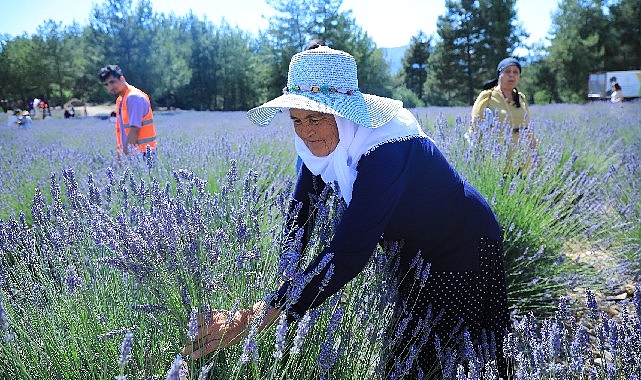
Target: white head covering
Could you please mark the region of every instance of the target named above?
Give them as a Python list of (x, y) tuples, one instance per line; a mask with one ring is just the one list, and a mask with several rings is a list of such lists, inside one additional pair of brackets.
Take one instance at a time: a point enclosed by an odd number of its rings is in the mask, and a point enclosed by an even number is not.
[(334, 116), (337, 124), (339, 135), (339, 142), (335, 150), (325, 157), (314, 156), (299, 136), (295, 135), (295, 149), (309, 170), (315, 175), (320, 175), (325, 183), (337, 182), (342, 196), (348, 205), (352, 198), (353, 184), (357, 175), (357, 166), (360, 158), (385, 143), (404, 140), (415, 137), (427, 137), (410, 111), (402, 108), (393, 119), (378, 128), (367, 128), (341, 116)]

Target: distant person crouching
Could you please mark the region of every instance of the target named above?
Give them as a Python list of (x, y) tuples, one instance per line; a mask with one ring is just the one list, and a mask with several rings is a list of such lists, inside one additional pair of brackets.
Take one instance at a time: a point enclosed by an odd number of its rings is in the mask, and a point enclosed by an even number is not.
[(8, 127), (18, 127), (20, 126), (20, 122), (21, 110), (19, 109), (15, 109), (12, 114), (7, 120), (7, 123)]
[(25, 110), (21, 112), (21, 117), (19, 123), (19, 124), (22, 129), (27, 129), (31, 128), (32, 119), (31, 118), (29, 111)]

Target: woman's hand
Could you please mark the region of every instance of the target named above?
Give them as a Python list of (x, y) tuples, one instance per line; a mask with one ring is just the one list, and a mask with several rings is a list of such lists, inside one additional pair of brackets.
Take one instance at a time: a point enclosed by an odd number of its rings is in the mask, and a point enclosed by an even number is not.
[(197, 316), (198, 328), (198, 333), (194, 341), (189, 345), (183, 348), (182, 355), (188, 355), (193, 359), (197, 359), (215, 351), (224, 348), (240, 343), (246, 336), (248, 332), (248, 326), (255, 318), (260, 316), (265, 308), (269, 307), (258, 329), (259, 331), (268, 326), (278, 319), (280, 312), (279, 310), (268, 306), (265, 302), (261, 301), (256, 304), (250, 309), (239, 310), (231, 318), (228, 310), (215, 310), (208, 314), (204, 312)]
[(230, 312), (226, 310), (215, 310), (208, 314), (204, 312), (197, 316), (198, 328), (198, 333), (194, 341), (189, 345), (183, 348), (182, 355), (190, 355), (191, 359), (196, 359), (222, 348), (237, 344), (242, 341), (247, 332), (247, 328), (253, 316), (253, 310), (249, 309), (244, 309), (236, 312), (234, 316), (230, 318)]

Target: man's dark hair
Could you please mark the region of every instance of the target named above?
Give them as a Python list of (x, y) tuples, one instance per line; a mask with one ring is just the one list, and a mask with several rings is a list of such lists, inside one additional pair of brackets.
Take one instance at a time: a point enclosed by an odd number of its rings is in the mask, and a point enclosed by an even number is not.
[(119, 79), (123, 74), (122, 69), (117, 65), (109, 65), (100, 69), (98, 76), (99, 79), (102, 83), (104, 81), (111, 76), (116, 77), (114, 78)]
[(316, 39), (311, 40), (306, 47), (305, 50), (311, 50), (317, 48), (321, 46), (326, 46), (326, 44), (324, 40), (320, 38), (316, 38)]

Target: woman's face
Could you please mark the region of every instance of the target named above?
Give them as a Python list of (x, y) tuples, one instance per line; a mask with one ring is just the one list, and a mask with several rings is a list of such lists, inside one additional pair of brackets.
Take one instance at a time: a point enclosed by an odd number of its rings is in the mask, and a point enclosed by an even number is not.
[(297, 109), (290, 109), (290, 115), (293, 122), (295, 131), (314, 156), (323, 157), (328, 155), (334, 151), (339, 141), (339, 136), (337, 124), (333, 115), (319, 112)]
[(501, 88), (504, 92), (511, 92), (518, 84), (520, 80), (521, 73), (517, 65), (510, 65), (501, 72), (499, 76), (499, 84)]

